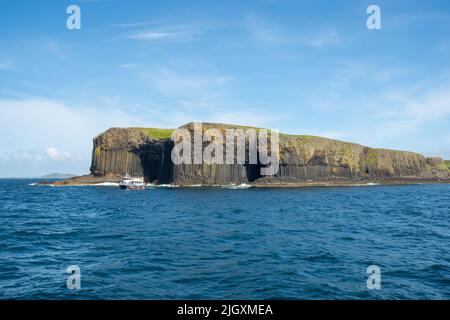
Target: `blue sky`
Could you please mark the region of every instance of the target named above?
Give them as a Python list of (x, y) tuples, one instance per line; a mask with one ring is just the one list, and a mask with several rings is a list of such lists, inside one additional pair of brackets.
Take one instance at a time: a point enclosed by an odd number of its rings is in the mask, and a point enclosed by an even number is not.
[[(213, 121), (269, 127), (288, 133), (311, 134), (355, 142), (371, 146), (414, 151), (432, 156), (450, 157), (450, 1), (370, 1), (358, 0), (324, 1), (271, 0), (223, 1), (121, 1), (117, 0), (55, 1), (15, 1), (1, 0), (0, 8), (0, 177), (17, 176), (36, 176), (52, 172), (88, 173), (89, 169), (93, 136), (113, 126), (176, 127), (190, 121)], [(75, 3), (81, 7), (81, 30), (67, 30), (66, 7)], [(382, 30), (368, 30), (366, 9), (372, 3), (381, 7)]]

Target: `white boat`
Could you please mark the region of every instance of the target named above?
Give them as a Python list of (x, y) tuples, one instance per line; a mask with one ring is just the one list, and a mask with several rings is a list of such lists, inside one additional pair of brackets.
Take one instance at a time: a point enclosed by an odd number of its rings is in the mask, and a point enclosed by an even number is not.
[(124, 189), (129, 189), (134, 190), (141, 189), (145, 189), (146, 185), (143, 177), (126, 177), (124, 180), (119, 183), (119, 188)]

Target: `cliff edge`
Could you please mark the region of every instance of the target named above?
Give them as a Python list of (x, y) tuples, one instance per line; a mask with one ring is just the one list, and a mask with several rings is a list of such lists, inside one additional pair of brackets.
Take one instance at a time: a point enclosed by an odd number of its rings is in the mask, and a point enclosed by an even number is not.
[[(411, 152), (372, 148), (357, 144), (314, 136), (279, 134), (279, 170), (275, 176), (260, 176), (261, 163), (251, 164), (247, 162), (243, 164), (186, 164), (174, 165), (170, 158), (174, 143), (170, 139), (174, 129), (139, 128), (111, 128), (94, 138), (91, 168), (91, 176), (95, 181), (118, 180), (126, 175), (143, 176), (147, 182), (183, 184), (202, 184), (206, 185), (251, 183), (257, 185), (274, 185), (349, 184), (373, 182), (392, 183), (425, 182), (448, 182), (450, 178), (450, 163), (440, 158), (428, 158), (416, 153)], [(228, 128), (248, 129), (249, 127), (210, 123), (202, 123), (203, 130), (214, 128), (223, 131)], [(192, 122), (181, 127), (191, 131), (195, 130)], [(78, 178), (71, 181), (80, 181)], [(90, 179), (84, 177), (85, 181)]]

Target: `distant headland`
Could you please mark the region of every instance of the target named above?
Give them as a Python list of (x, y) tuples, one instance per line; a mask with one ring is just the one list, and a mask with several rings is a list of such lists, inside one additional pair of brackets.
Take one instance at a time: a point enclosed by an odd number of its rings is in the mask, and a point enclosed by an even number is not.
[[(428, 157), (412, 152), (373, 148), (354, 143), (340, 141), (321, 137), (301, 135), (279, 134), (277, 173), (271, 176), (262, 176), (260, 172), (267, 164), (261, 163), (260, 159), (255, 163), (251, 163), (247, 157), (244, 163), (224, 164), (186, 163), (174, 164), (171, 157), (174, 143), (171, 138), (175, 129), (141, 128), (111, 128), (94, 138), (90, 175), (71, 178), (53, 183), (57, 185), (86, 185), (107, 182), (117, 182), (127, 175), (144, 177), (147, 183), (187, 185), (200, 184), (207, 186), (233, 184), (247, 184), (263, 187), (332, 186), (373, 184), (444, 183), (450, 182), (450, 162), (440, 158)], [(216, 129), (222, 132), (234, 128), (245, 130), (258, 128), (215, 123), (202, 123), (202, 130)], [(189, 123), (180, 127), (191, 132), (195, 131), (195, 123)], [(247, 152), (249, 148), (248, 140), (245, 146)], [(223, 148), (226, 149), (226, 141), (223, 142)], [(203, 146), (208, 144), (203, 141)]]
[(34, 178), (36, 179), (68, 179), (76, 177), (77, 176), (73, 174), (63, 173), (52, 173), (42, 176)]

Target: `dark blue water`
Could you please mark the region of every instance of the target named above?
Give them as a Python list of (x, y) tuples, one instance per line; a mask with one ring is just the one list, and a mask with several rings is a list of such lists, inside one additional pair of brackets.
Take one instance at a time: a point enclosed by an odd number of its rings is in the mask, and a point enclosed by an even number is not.
[[(386, 186), (339, 188), (274, 189), (251, 189), (241, 190), (194, 188), (187, 189), (175, 188), (125, 191), (110, 187), (62, 187), (29, 186), (30, 180), (0, 180), (0, 298), (15, 299), (126, 299), (258, 299), (281, 298), (308, 299), (450, 299), (450, 185)], [(366, 268), (373, 264), (381, 267), (381, 290), (368, 290)], [(68, 265), (78, 265), (81, 270), (81, 290), (69, 290), (66, 286)]]

